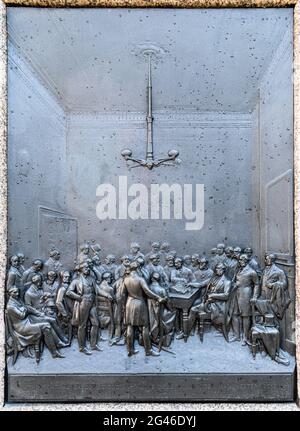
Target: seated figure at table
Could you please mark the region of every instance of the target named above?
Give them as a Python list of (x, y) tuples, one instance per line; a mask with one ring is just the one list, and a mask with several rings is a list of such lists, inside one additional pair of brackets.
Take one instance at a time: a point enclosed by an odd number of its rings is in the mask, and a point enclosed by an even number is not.
[(202, 288), (207, 286), (214, 272), (213, 271), (209, 266), (209, 264), (208, 259), (204, 256), (198, 258), (198, 268), (194, 273), (195, 280), (193, 283), (189, 283), (194, 287), (198, 287)]
[(168, 279), (167, 274), (166, 274), (162, 265), (160, 265), (160, 255), (158, 254), (151, 254), (149, 257), (149, 262), (150, 262), (146, 267), (146, 269), (149, 275), (149, 279), (151, 279), (153, 273), (155, 272), (159, 273), (160, 277), (160, 282), (162, 286), (167, 287), (168, 287)]
[(193, 269), (192, 264), (192, 256), (188, 254), (183, 256), (183, 266), (192, 270)]
[(166, 264), (164, 267), (164, 271), (167, 277), (168, 283), (169, 284), (171, 280), (171, 272), (174, 267), (174, 263), (175, 259), (173, 255), (172, 254), (168, 254), (165, 258), (165, 262)]
[(168, 294), (167, 290), (160, 283), (160, 273), (154, 272), (151, 277), (151, 282), (149, 285), (150, 290), (161, 298), (165, 298), (166, 302), (158, 303), (156, 299), (148, 298), (149, 321), (150, 333), (150, 337), (153, 343), (159, 345), (159, 351), (162, 346), (167, 347), (171, 344), (172, 339), (174, 331), (174, 327), (175, 319), (176, 312), (171, 309), (168, 303)]
[(191, 257), (191, 270), (194, 272), (198, 270), (199, 268), (199, 261), (200, 255), (198, 253), (194, 253)]
[(228, 279), (225, 274), (226, 267), (225, 267), (224, 263), (220, 262), (215, 267), (214, 275), (209, 282), (207, 287), (207, 291), (205, 299), (205, 311), (210, 313), (210, 318), (213, 325), (221, 328), (223, 332), (224, 337), (228, 342), (228, 326), (231, 318), (230, 313), (230, 297), (232, 290), (232, 285), (231, 280)]
[(230, 305), (231, 301), (232, 285), (231, 281), (226, 277), (225, 272), (226, 268), (224, 264), (220, 262), (215, 266), (214, 273), (207, 286), (206, 293), (201, 303), (193, 308), (193, 312), (198, 314), (198, 316), (201, 320), (201, 316), (205, 315), (205, 317), (210, 319), (212, 324), (219, 330), (220, 328), (227, 342), (228, 340), (229, 325), (231, 318), (231, 309)]
[(207, 288), (213, 276), (214, 272), (209, 266), (208, 259), (204, 256), (198, 259), (199, 268), (194, 273), (195, 281), (189, 284), (193, 287), (199, 287), (199, 293), (192, 306), (189, 315), (189, 330), (193, 332), (194, 330), (195, 323), (198, 317), (198, 313), (199, 309), (198, 306), (203, 303), (203, 300), (207, 291)]
[(13, 287), (8, 290), (9, 299), (6, 307), (6, 311), (9, 321), (10, 330), (13, 332), (11, 336), (15, 338), (17, 345), (16, 347), (18, 351), (24, 351), (27, 347), (34, 346), (37, 363), (40, 359), (40, 342), (43, 337), (45, 343), (49, 350), (53, 358), (63, 358), (64, 356), (59, 352), (58, 347), (53, 336), (51, 325), (48, 320), (44, 315), (44, 314), (33, 307), (24, 304), (24, 302), (19, 299), (19, 288)]
[(171, 271), (170, 280), (169, 290), (175, 293), (182, 293), (182, 294), (186, 293), (190, 290), (188, 284), (195, 281), (195, 277), (192, 271), (188, 268), (183, 265), (183, 259), (180, 257), (176, 257), (174, 261), (174, 267)]
[[(180, 257), (176, 257), (174, 261), (174, 267), (171, 271), (170, 281), (169, 288), (169, 292), (178, 294), (183, 295), (191, 291), (192, 287), (189, 284), (194, 282), (195, 278), (193, 273), (190, 269), (183, 266), (183, 259)], [(176, 336), (177, 339), (181, 339), (185, 337), (184, 330), (183, 312), (179, 309), (176, 309), (176, 315), (175, 326), (177, 335)]]

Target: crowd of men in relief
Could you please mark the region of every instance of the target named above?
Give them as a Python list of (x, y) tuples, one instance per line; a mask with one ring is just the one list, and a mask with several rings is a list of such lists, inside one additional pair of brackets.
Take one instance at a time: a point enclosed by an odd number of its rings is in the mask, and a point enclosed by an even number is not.
[(158, 356), (162, 350), (172, 353), (172, 340), (184, 338), (182, 309), (174, 307), (172, 296), (183, 296), (198, 291), (188, 311), (188, 337), (197, 334), (200, 321), (212, 326), (222, 333), (228, 342), (239, 341), (253, 349), (258, 348), (278, 362), (287, 365), (287, 361), (280, 347), (282, 322), (290, 301), (286, 273), (276, 265), (274, 254), (266, 254), (262, 269), (249, 246), (243, 249), (219, 244), (210, 253), (209, 259), (204, 255), (197, 254), (180, 256), (165, 242), (161, 244), (156, 241), (151, 244), (151, 251), (144, 255), (137, 243), (131, 243), (129, 255), (121, 256), (119, 263), (114, 255), (108, 255), (102, 260), (100, 245), (82, 244), (72, 271), (63, 267), (59, 250), (51, 249), (47, 260), (36, 259), (28, 269), (24, 267), (25, 257), (21, 252), (10, 257), (7, 284), (6, 322), (7, 326), (7, 353), (13, 355), (14, 363), (19, 352), (35, 358), (39, 362), (43, 345), (47, 346), (54, 359), (64, 357), (60, 349), (71, 345), (73, 339), (77, 338), (79, 352), (89, 355), (94, 351), (101, 351), (101, 342), (105, 340), (102, 329), (107, 328), (109, 345), (127, 345), (128, 357), (138, 353), (137, 344), (143, 346), (147, 356)]

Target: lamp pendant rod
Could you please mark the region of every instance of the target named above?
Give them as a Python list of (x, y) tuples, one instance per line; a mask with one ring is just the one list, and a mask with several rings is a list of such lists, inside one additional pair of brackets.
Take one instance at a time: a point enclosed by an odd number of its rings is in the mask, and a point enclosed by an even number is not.
[(131, 149), (126, 149), (122, 150), (121, 154), (127, 162), (132, 162), (135, 164), (129, 167), (129, 169), (141, 166), (151, 170), (158, 167), (162, 165), (170, 165), (174, 166), (176, 162), (180, 162), (177, 158), (180, 152), (176, 150), (169, 150), (167, 155), (163, 158), (154, 159), (153, 142), (153, 127), (152, 104), (152, 87), (151, 64), (151, 55), (152, 54), (148, 53), (148, 73), (147, 96), (147, 117), (146, 115), (147, 129), (146, 156), (145, 159), (140, 159), (133, 156)]
[(152, 110), (152, 86), (151, 65), (151, 54), (148, 54), (148, 76), (147, 97), (148, 101), (147, 106), (148, 106), (147, 113), (146, 122), (147, 120), (147, 143), (146, 156), (146, 160), (152, 160), (154, 159), (153, 148), (153, 132), (152, 125), (153, 121)]

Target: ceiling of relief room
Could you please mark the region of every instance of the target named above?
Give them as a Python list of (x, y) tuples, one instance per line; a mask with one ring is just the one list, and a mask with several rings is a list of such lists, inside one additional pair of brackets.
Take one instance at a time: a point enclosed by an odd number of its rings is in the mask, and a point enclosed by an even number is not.
[(228, 112), (249, 112), (254, 108), (259, 83), (293, 18), (292, 9), (237, 9), (233, 10), (135, 9), (55, 9), (9, 8), (8, 27), (10, 41), (29, 62), (33, 70), (61, 102), (67, 111), (94, 112), (128, 111), (133, 112), (145, 111), (145, 101), (147, 73), (147, 65), (144, 54), (150, 50), (154, 54), (153, 69), (153, 110), (190, 110)]

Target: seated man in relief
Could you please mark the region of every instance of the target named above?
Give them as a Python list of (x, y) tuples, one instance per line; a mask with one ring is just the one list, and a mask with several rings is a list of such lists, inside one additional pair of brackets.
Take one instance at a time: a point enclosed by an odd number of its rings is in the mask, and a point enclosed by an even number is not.
[[(69, 343), (65, 336), (62, 330), (59, 326), (54, 316), (47, 316), (45, 312), (47, 310), (47, 306), (45, 309), (45, 300), (43, 288), (43, 284), (41, 275), (37, 274), (32, 277), (32, 282), (29, 288), (25, 294), (25, 304), (33, 308), (41, 313), (45, 316), (43, 319), (49, 322), (51, 325), (53, 335), (58, 347), (64, 347)], [(34, 321), (39, 321), (39, 318), (34, 316)]]
[(212, 323), (218, 330), (220, 327), (226, 340), (228, 341), (228, 327), (231, 319), (230, 310), (230, 304), (232, 289), (232, 282), (226, 277), (225, 272), (226, 268), (224, 264), (220, 262), (215, 266), (214, 273), (207, 286), (207, 290), (202, 302), (198, 305), (193, 307), (193, 313), (206, 313)]
[(198, 306), (202, 303), (205, 296), (207, 292), (207, 288), (214, 274), (213, 270), (209, 267), (209, 263), (207, 257), (202, 257), (198, 259), (198, 265), (199, 265), (198, 269), (194, 272), (195, 280), (194, 282), (190, 283), (190, 286), (199, 288), (199, 295), (195, 300), (191, 308), (189, 315), (190, 326), (190, 330), (193, 331), (195, 326), (196, 321), (198, 316)]
[(6, 309), (7, 315), (9, 319), (10, 325), (13, 332), (12, 336), (16, 337), (18, 351), (24, 351), (28, 346), (33, 346), (35, 351), (37, 362), (40, 360), (40, 341), (42, 336), (53, 358), (62, 358), (64, 357), (59, 351), (52, 332), (51, 325), (43, 313), (28, 305), (25, 305), (19, 298), (19, 289), (13, 286), (8, 292), (9, 298)]
[(174, 259), (174, 268), (171, 270), (169, 291), (171, 292), (184, 294), (190, 291), (190, 283), (195, 282), (195, 277), (192, 271), (188, 268), (183, 265), (183, 260), (180, 256)]

